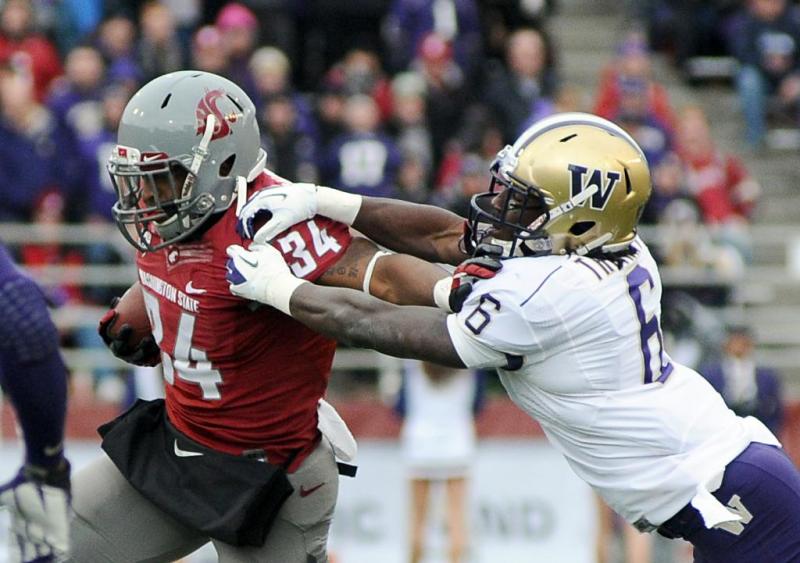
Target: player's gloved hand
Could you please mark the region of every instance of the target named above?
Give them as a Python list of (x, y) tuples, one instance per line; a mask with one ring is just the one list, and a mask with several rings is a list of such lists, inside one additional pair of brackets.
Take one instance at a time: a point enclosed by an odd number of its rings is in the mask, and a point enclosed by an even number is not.
[[(258, 244), (264, 244), (293, 225), (314, 217), (317, 213), (316, 185), (307, 183), (296, 183), (260, 190), (250, 197), (239, 213), (236, 229), (241, 238), (252, 239)], [(256, 228), (260, 224), (264, 226)]]
[(297, 278), (292, 274), (281, 253), (270, 245), (251, 244), (249, 250), (237, 245), (232, 245), (227, 248), (228, 259), (226, 280), (228, 280), (231, 293), (249, 300), (258, 301), (274, 307), (289, 315), (289, 301), (294, 290), (306, 281)]
[(154, 366), (159, 364), (161, 360), (160, 349), (151, 335), (146, 336), (135, 346), (129, 346), (129, 341), (134, 329), (129, 325), (125, 324), (112, 336), (110, 332), (118, 320), (118, 314), (115, 308), (120, 298), (116, 298), (111, 302), (111, 307), (102, 317), (98, 326), (98, 332), (106, 345), (115, 356), (130, 364), (141, 366)]
[(449, 298), (449, 307), (454, 312), (459, 312), (473, 289), (473, 285), (478, 281), (493, 278), (502, 267), (501, 257), (503, 252), (502, 246), (488, 243), (481, 243), (476, 249), (473, 257), (461, 263), (456, 269), (452, 277)]
[(70, 486), (70, 465), (64, 458), (57, 467), (51, 468), (43, 468), (30, 465), (24, 466), (14, 479), (0, 486), (0, 507), (9, 508), (11, 519), (9, 545), (11, 562), (35, 563), (56, 562), (65, 560), (68, 555), (70, 545), (69, 534), (69, 524), (71, 499)]

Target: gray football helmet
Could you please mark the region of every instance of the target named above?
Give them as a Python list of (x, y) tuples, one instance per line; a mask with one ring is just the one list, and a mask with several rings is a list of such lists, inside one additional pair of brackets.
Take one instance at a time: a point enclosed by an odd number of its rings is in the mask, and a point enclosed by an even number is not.
[(260, 136), (254, 104), (241, 88), (225, 78), (210, 73), (190, 70), (163, 75), (143, 86), (129, 101), (120, 120), (117, 143), (107, 164), (118, 198), (112, 212), (120, 230), (129, 242), (143, 252), (156, 250), (185, 239), (194, 233), (214, 214), (228, 209), (236, 196), (237, 187), (243, 187), (264, 169), (266, 154), (260, 147)]

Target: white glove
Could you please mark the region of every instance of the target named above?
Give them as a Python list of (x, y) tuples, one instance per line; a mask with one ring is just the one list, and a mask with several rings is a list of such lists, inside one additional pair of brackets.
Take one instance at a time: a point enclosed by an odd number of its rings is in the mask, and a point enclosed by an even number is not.
[(9, 539), (10, 559), (11, 563), (51, 563), (65, 560), (70, 552), (69, 523), (71, 500), (69, 484), (69, 464), (65, 462), (63, 468), (48, 471), (30, 466), (23, 467), (15, 478), (0, 487), (0, 505), (9, 508), (11, 519)]
[[(262, 190), (254, 194), (240, 210), (237, 225), (237, 232), (244, 238), (252, 238), (255, 243), (264, 244), (294, 225), (312, 218), (316, 215), (322, 215), (349, 225), (354, 221), (361, 205), (361, 196), (307, 183), (295, 183)], [(261, 220), (267, 220), (264, 225), (256, 230), (256, 224)]]
[(274, 307), (290, 316), (289, 303), (292, 295), (299, 286), (307, 282), (297, 278), (292, 274), (281, 253), (270, 245), (251, 244), (249, 251), (238, 245), (232, 245), (227, 248), (228, 259), (227, 264), (227, 278), (231, 293), (249, 300), (258, 301)]
[[(295, 224), (313, 218), (317, 213), (316, 185), (304, 183), (296, 183), (261, 190), (250, 197), (239, 213), (237, 224), (237, 230), (243, 238), (252, 238), (257, 244), (263, 244)], [(256, 231), (255, 225), (258, 220), (266, 220), (265, 224)]]

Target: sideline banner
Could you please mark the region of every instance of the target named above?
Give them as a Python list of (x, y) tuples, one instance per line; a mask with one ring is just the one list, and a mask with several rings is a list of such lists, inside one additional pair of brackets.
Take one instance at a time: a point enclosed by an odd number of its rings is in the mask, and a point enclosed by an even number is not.
[[(479, 443), (470, 484), (470, 563), (527, 563), (533, 561), (566, 561), (577, 563), (594, 561), (595, 504), (590, 489), (577, 478), (559, 453), (543, 440), (518, 439), (514, 440), (484, 440)], [(339, 498), (333, 525), (330, 544), (336, 563), (405, 563), (408, 559), (408, 504), (409, 490), (400, 449), (396, 441), (360, 440), (358, 457), (359, 469), (356, 479), (341, 478)], [(425, 563), (446, 562), (447, 544), (443, 519), (444, 491), (435, 490), (431, 500), (431, 516), (427, 539), (428, 553)]]
[[(595, 506), (590, 489), (576, 477), (561, 456), (542, 439), (489, 439), (479, 441), (470, 486), (470, 555), (464, 563), (562, 563), (594, 563)], [(357, 478), (340, 478), (340, 492), (330, 540), (332, 563), (407, 563), (408, 497), (409, 491), (399, 443), (395, 440), (360, 439)], [(447, 546), (443, 517), (444, 491), (434, 490), (430, 505), (431, 510), (425, 563), (447, 563)], [(97, 442), (68, 441), (66, 450), (75, 471), (102, 453)], [(0, 482), (13, 476), (23, 458), (21, 443), (15, 441), (0, 447)], [(212, 547), (208, 545), (185, 560), (190, 563), (214, 563), (217, 559)], [(0, 510), (0, 563), (6, 562), (7, 517)]]

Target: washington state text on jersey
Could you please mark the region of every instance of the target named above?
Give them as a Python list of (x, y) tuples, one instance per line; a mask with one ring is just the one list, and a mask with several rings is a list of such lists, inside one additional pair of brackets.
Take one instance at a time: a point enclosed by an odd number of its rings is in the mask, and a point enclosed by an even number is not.
[(187, 311), (194, 313), (199, 312), (199, 300), (190, 297), (172, 285), (160, 278), (139, 268), (139, 275), (142, 285), (152, 290), (157, 294), (176, 304)]

